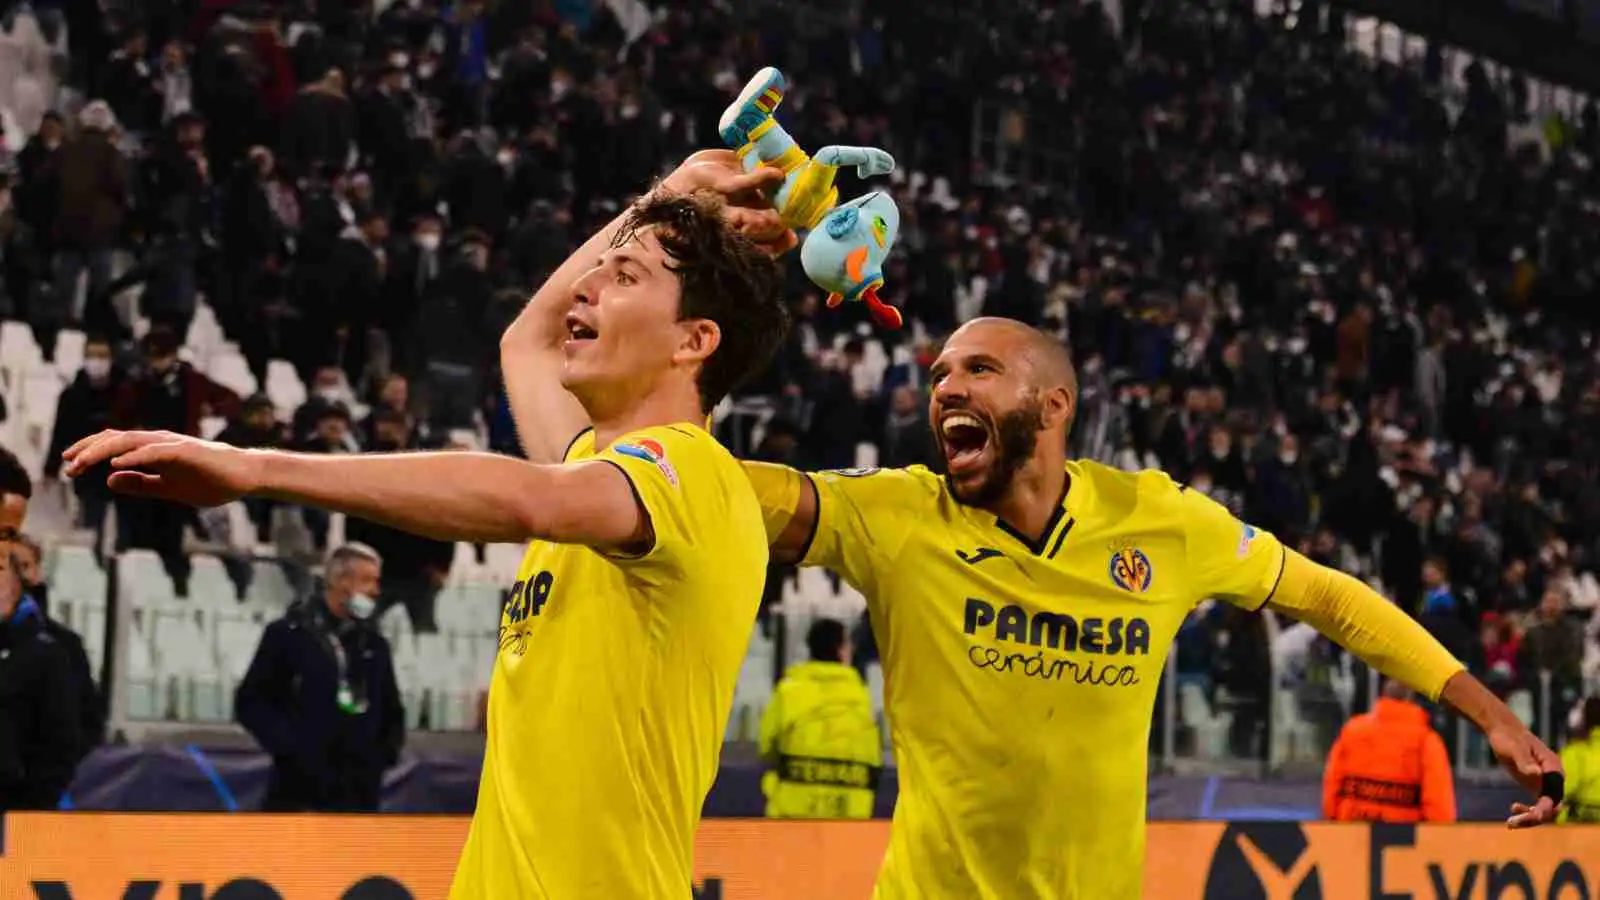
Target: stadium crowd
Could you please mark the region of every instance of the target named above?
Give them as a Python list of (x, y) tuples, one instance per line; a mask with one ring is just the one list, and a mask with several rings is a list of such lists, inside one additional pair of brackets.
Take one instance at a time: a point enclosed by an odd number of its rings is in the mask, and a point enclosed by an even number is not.
[[(770, 374), (744, 391), (778, 413), (757, 431), (752, 454), (810, 467), (853, 467), (864, 442), (883, 466), (933, 462), (925, 418), (925, 366), (943, 333), (976, 314), (1013, 316), (1062, 334), (1080, 367), (1075, 452), (1123, 466), (1160, 466), (1313, 557), (1369, 577), (1500, 689), (1542, 691), (1558, 719), (1600, 674), (1600, 372), (1594, 307), (1600, 118), (1592, 104), (1573, 122), (1533, 122), (1524, 88), (1471, 67), (1458, 94), (1436, 55), (1404, 67), (1375, 62), (1348, 47), (1336, 17), (1258, 18), (1249, 2), (1123, 2), (1119, 31), (1096, 2), (1021, 0), (989, 5), (980, 29), (955, 4), (755, 5), (600, 3), (398, 0), (375, 3), (103, 2), (12, 6), (6, 33), (33, 31), (37, 82), (61, 73), (86, 104), (70, 112), (16, 90), (0, 100), (27, 143), (13, 148), (0, 219), (0, 312), (29, 321), (47, 354), (66, 325), (90, 331), (83, 370), (63, 396), (44, 476), (57, 474), (59, 448), (105, 425), (197, 431), (204, 415), (232, 416), (223, 441), (334, 452), (443, 446), (476, 429), (486, 447), (517, 452), (497, 373), (498, 335), (543, 276), (667, 163), (714, 139), (714, 119), (751, 71), (775, 63), (792, 75), (781, 115), (804, 144), (883, 145), (901, 162), (892, 184), (904, 221), (883, 296), (914, 320), (903, 334), (872, 333), (859, 310), (829, 311), (793, 266), (796, 331)], [(1220, 604), (1200, 610), (1178, 638), (1179, 673), (1236, 705), (1234, 751), (1250, 754), (1272, 679), (1314, 698), (1338, 658), (1324, 641)], [(292, 360), (312, 397), (286, 422), (265, 397), (239, 397), (183, 362), (178, 349), (202, 296), (264, 382), (268, 359)], [(449, 550), (358, 522), (350, 535), (384, 554), (384, 591), (426, 629)], [(119, 500), (119, 541), (157, 550), (183, 592), (185, 512)], [(327, 522), (264, 504), (251, 508), (263, 541), (293, 513), (320, 546)], [(85, 527), (100, 527), (109, 502), (95, 479), (77, 481)], [(1038, 176), (1018, 178), (972, 141), (980, 132)], [(125, 297), (139, 283), (144, 332)]]

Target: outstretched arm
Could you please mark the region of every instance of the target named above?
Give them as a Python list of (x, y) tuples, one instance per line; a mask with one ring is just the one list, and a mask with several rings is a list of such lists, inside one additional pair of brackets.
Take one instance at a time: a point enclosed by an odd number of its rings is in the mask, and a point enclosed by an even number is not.
[[(532, 463), (559, 463), (574, 437), (590, 425), (584, 410), (559, 382), (563, 364), (562, 346), (567, 337), (565, 316), (575, 302), (570, 288), (611, 247), (629, 214), (625, 212), (583, 243), (545, 282), (501, 337), (501, 362), (511, 411), (524, 453)], [(694, 154), (662, 182), (658, 189), (682, 194), (707, 189), (722, 195), (728, 203), (727, 221), (776, 254), (789, 250), (796, 240), (766, 203), (762, 190), (784, 178), (782, 170), (762, 168), (746, 173), (732, 151), (704, 151)]]
[(1497, 757), (1515, 779), (1539, 798), (1535, 805), (1515, 804), (1508, 823), (1514, 827), (1552, 822), (1561, 800), (1558, 777), (1562, 770), (1560, 760), (1493, 694), (1416, 621), (1360, 581), (1348, 575), (1317, 564), (1292, 551), (1285, 551), (1281, 577), (1268, 605), (1318, 629), (1385, 674), (1450, 707), (1473, 722), (1486, 735)]
[(117, 491), (199, 506), (219, 505), (248, 494), (332, 510), (440, 540), (519, 543), (540, 539), (612, 549), (629, 549), (650, 542), (650, 524), (624, 471), (606, 462), (590, 461), (567, 465), (538, 465), (495, 454), (455, 452), (349, 455), (328, 455), (240, 449), (171, 433), (103, 432), (67, 450), (67, 473), (75, 477), (108, 460), (114, 471), (108, 483)]
[(784, 465), (745, 461), (741, 463), (754, 489), (763, 513), (773, 563), (799, 564), (803, 559), (816, 529), (818, 509), (817, 489), (810, 476)]

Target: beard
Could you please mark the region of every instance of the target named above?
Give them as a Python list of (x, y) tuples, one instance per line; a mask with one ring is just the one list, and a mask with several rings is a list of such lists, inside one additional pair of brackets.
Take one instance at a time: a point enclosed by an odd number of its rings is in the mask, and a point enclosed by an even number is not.
[(948, 472), (943, 438), (936, 430), (935, 437), (941, 450), (936, 461), (952, 497), (963, 505), (983, 508), (992, 506), (1005, 496), (1018, 473), (1034, 454), (1042, 425), (1043, 403), (1039, 398), (1032, 398), (1019, 407), (1000, 416), (994, 423), (992, 462), (975, 482), (959, 482)]

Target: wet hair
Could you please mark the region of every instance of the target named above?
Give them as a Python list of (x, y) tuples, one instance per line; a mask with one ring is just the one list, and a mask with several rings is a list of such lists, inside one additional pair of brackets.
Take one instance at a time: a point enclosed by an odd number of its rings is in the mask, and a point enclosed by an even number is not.
[(707, 413), (737, 387), (758, 373), (770, 360), (788, 332), (790, 318), (781, 294), (782, 280), (778, 263), (748, 238), (724, 224), (721, 199), (709, 194), (675, 195), (655, 192), (638, 201), (630, 210), (612, 245), (618, 247), (631, 241), (641, 229), (650, 228), (667, 257), (666, 268), (678, 277), (681, 295), (678, 320), (704, 319), (715, 323), (720, 331), (720, 343), (702, 365), (697, 379), (703, 411)]

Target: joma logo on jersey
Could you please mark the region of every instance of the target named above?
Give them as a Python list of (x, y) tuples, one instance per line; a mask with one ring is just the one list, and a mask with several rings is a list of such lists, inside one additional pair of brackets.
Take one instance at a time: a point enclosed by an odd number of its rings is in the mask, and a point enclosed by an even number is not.
[(966, 635), (1063, 651), (1120, 655), (1148, 655), (1151, 631), (1148, 622), (1140, 617), (1085, 617), (1080, 620), (1064, 614), (1045, 612), (1030, 614), (1019, 606), (1007, 605), (997, 608), (982, 599), (970, 598), (965, 602), (964, 629)]

